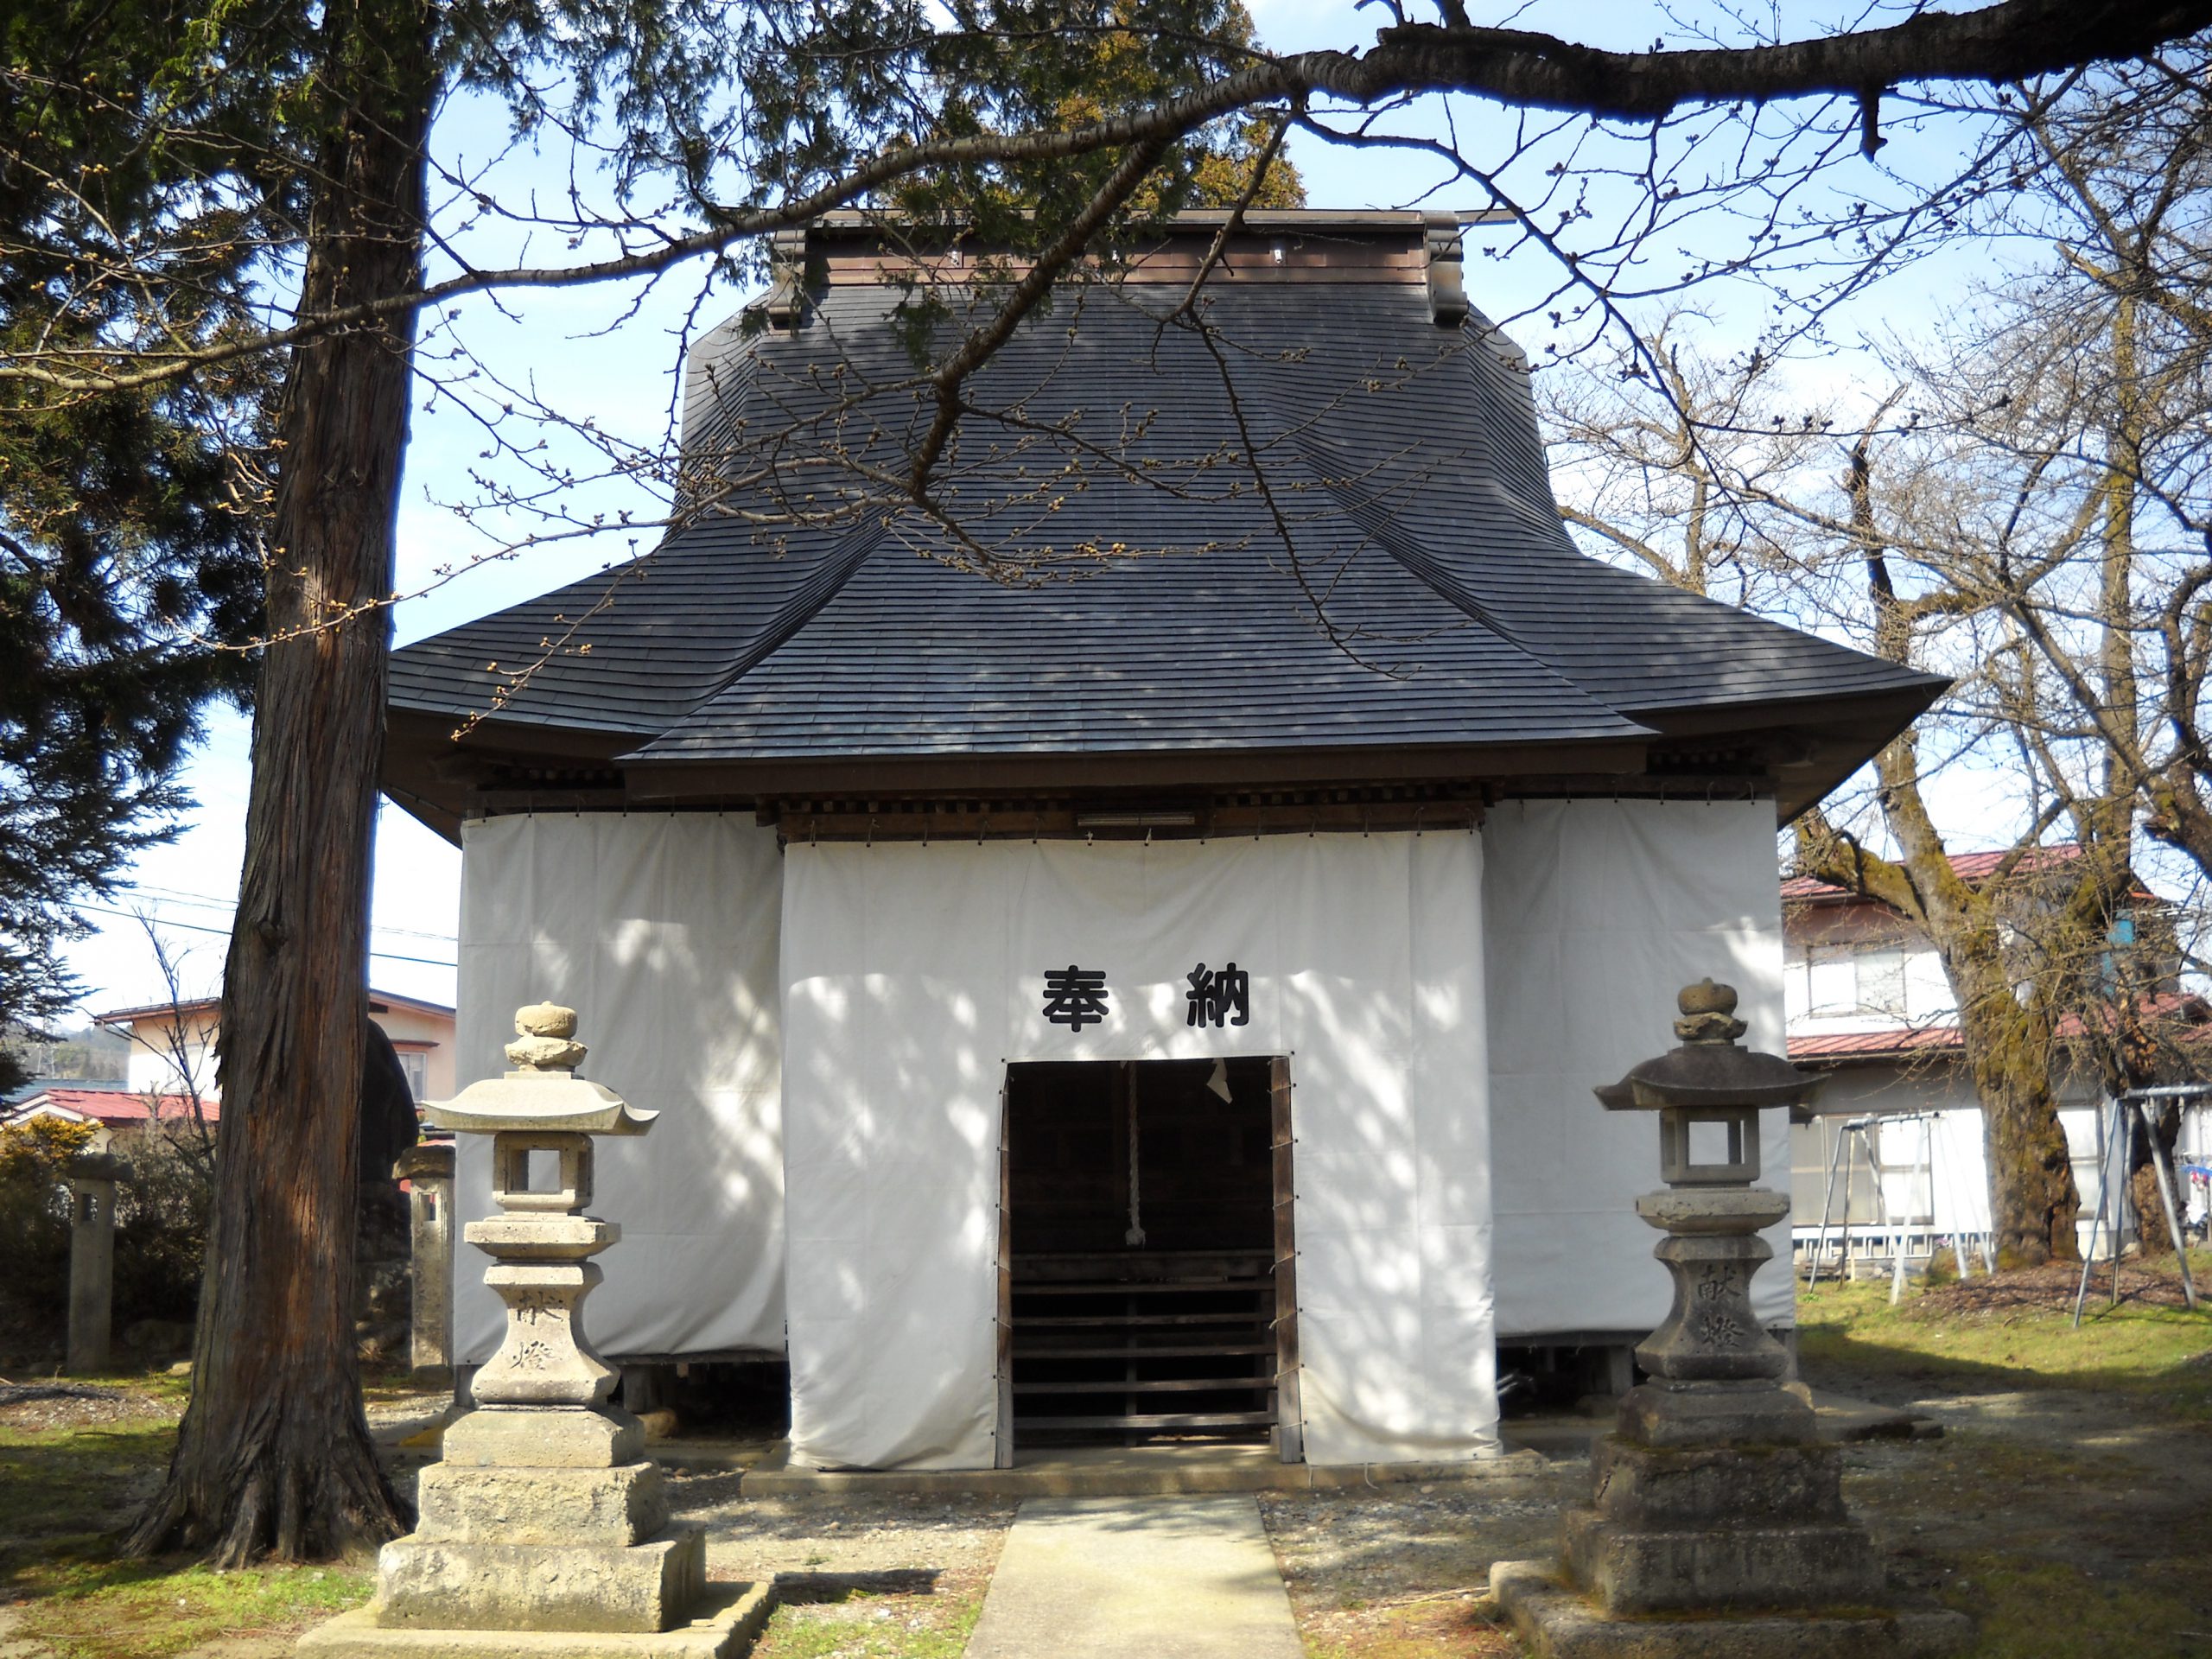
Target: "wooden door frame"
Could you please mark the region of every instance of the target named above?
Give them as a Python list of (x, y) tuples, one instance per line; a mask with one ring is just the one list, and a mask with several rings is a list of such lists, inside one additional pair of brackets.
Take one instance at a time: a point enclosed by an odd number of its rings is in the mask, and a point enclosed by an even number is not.
[(995, 1377), (997, 1392), (995, 1467), (1011, 1468), (1014, 1465), (1012, 1345), (1010, 1125), (1011, 1065), (1003, 1064), (999, 1116), (998, 1211), (995, 1330)]
[(1295, 1195), (1290, 1055), (1269, 1056), (1269, 1104), (1274, 1241), (1275, 1343), (1277, 1369), (1275, 1446), (1281, 1462), (1304, 1462), (1303, 1426), (1296, 1282)]
[[(1268, 1056), (1272, 1198), (1276, 1377), (1274, 1445), (1281, 1462), (1305, 1461), (1296, 1286), (1295, 1197), (1290, 1054)], [(996, 1407), (995, 1467), (1014, 1467), (1013, 1371), (1010, 1125), (1011, 1061), (1001, 1062), (998, 1145), (998, 1222), (996, 1240), (995, 1335)]]

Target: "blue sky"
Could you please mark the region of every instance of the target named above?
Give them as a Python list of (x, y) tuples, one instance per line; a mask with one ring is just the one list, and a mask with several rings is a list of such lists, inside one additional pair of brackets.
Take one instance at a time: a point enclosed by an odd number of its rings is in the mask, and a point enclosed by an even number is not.
[[(467, 301), (426, 336), (425, 367), (436, 373), (442, 329), (463, 340), (481, 370), (620, 438), (652, 446), (665, 435), (687, 315), (709, 326), (738, 308), (744, 296), (724, 290), (699, 303), (700, 273), (685, 270), (647, 290), (606, 286)], [(486, 455), (484, 431), (467, 409), (499, 402), (481, 375), (439, 394), (426, 381), (416, 403), (399, 531), (399, 591), (395, 626), (404, 644), (586, 574), (630, 551), (626, 535), (538, 545), (512, 556), (488, 557), (537, 527), (526, 518), (494, 510), (458, 514), (452, 504), (480, 499), (483, 479), (513, 486), (527, 478), (511, 456)], [(188, 993), (214, 988), (242, 855), (249, 732), (239, 716), (217, 710), (183, 780), (197, 802), (175, 841), (142, 857), (113, 908), (147, 910), (182, 966)], [(389, 804), (379, 816), (371, 981), (393, 992), (451, 1001), (458, 898), (458, 852)], [(1401, 154), (1335, 149), (1300, 136), (1290, 147), (1314, 206), (1475, 208), (1486, 205), (1474, 182), (1447, 180), (1434, 162)], [(1848, 390), (1857, 371), (1850, 343), (1856, 331), (1916, 327), (1963, 295), (1989, 255), (1961, 250), (1923, 263), (1859, 301), (1832, 330), (1835, 349), (1796, 371), (1809, 394)], [(164, 995), (143, 928), (132, 916), (88, 911), (95, 931), (67, 950), (91, 1012)], [(1628, 3), (1489, 7), (1486, 20), (1551, 30), (1597, 45), (1688, 43), (1660, 6)], [(1363, 44), (1385, 18), (1336, 0), (1259, 0), (1252, 7), (1263, 40), (1281, 50)], [(1468, 284), (1475, 302), (1494, 316), (1512, 316), (1538, 304), (1556, 280), (1556, 269), (1535, 255), (1485, 259), (1483, 233), (1470, 236)], [(1469, 156), (1498, 154), (1512, 118), (1469, 100), (1430, 104), (1396, 118), (1399, 131), (1441, 137), (1453, 131)], [(443, 113), (435, 142), (441, 159), (457, 171), (481, 167), (505, 148), (505, 113), (480, 101), (458, 100)], [(564, 155), (510, 156), (478, 183), (502, 201), (558, 197), (569, 175)], [(1769, 296), (1746, 283), (1705, 291), (1716, 341), (1746, 344), (1770, 319)], [(1958, 129), (1939, 122), (1923, 133), (1894, 129), (1885, 167), (1932, 175), (1957, 153)], [(575, 516), (652, 513), (652, 499), (632, 483), (581, 485), (567, 501)], [(1822, 177), (1821, 192), (1879, 200), (1896, 185), (1870, 165), (1853, 158)], [(476, 232), (459, 245), (470, 257), (488, 261), (523, 251), (513, 233)], [(1793, 34), (1850, 14), (1839, 6), (1780, 8)], [(1548, 331), (1540, 313), (1515, 329), (1541, 363)], [(589, 451), (555, 433), (547, 440), (583, 465)], [(1757, 152), (1731, 147), (1710, 163), (1723, 169)], [(1693, 233), (1725, 242), (1729, 226), (1716, 220)], [(569, 257), (541, 233), (531, 254)], [(1626, 200), (1599, 184), (1600, 213)]]

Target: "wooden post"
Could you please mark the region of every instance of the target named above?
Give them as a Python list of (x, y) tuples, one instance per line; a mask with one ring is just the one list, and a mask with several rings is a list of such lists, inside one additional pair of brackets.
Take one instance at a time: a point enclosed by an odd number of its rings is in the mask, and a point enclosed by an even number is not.
[(1014, 1464), (1013, 1395), (1012, 1264), (1010, 1143), (1010, 1073), (1008, 1081), (1002, 1084), (1000, 1098), (999, 1172), (996, 1238), (995, 1335), (997, 1400), (994, 1464), (996, 1468), (1012, 1468)]
[(67, 1168), (72, 1199), (72, 1236), (65, 1371), (73, 1376), (106, 1371), (111, 1361), (115, 1205), (118, 1182), (130, 1177), (130, 1165), (111, 1154), (88, 1154), (74, 1158)]
[(1274, 1223), (1274, 1273), (1276, 1360), (1276, 1446), (1281, 1462), (1303, 1463), (1304, 1458), (1297, 1305), (1292, 1086), (1287, 1056), (1270, 1058), (1270, 1105)]

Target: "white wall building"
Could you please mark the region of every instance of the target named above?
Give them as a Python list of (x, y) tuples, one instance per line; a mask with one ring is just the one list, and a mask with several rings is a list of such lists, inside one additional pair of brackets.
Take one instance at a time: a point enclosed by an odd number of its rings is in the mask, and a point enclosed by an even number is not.
[[(1783, 882), (1785, 932), (1783, 982), (1791, 1060), (1831, 1077), (1815, 1105), (1815, 1119), (1791, 1130), (1793, 1236), (1802, 1256), (1825, 1236), (1827, 1260), (1838, 1260), (1847, 1211), (1855, 1248), (1888, 1261), (1893, 1240), (1903, 1240), (1909, 1260), (1956, 1238), (1978, 1253), (1990, 1234), (1989, 1185), (1982, 1111), (1966, 1067), (1954, 999), (1939, 957), (1927, 938), (1887, 906), (1807, 877)], [(2084, 1068), (2061, 1067), (2055, 1080), (2082, 1208), (2076, 1230), (2085, 1248), (2102, 1193), (2106, 1158), (2104, 1098), (2099, 1081)], [(2185, 1112), (2178, 1154), (2186, 1162), (2212, 1163), (2212, 1107)], [(1987, 878), (2001, 854), (1959, 855), (1953, 865), (1969, 881)], [(2207, 1190), (2200, 1179), (2185, 1199), (2202, 1219)], [(2175, 1019), (2202, 1019), (2187, 998), (2174, 996)], [(1847, 1126), (1870, 1118), (1882, 1119), (1861, 1136)], [(2069, 857), (2072, 849), (2060, 845), (2049, 856)]]
[[(600, 1347), (625, 1358), (772, 1355), (790, 1364), (792, 1461), (818, 1466), (979, 1468), (1071, 1436), (1268, 1436), (1283, 1458), (1338, 1465), (1475, 1459), (1496, 1449), (1497, 1348), (1624, 1344), (1649, 1333), (1670, 1294), (1631, 1200), (1658, 1179), (1654, 1122), (1602, 1109), (1592, 1091), (1669, 1045), (1676, 989), (1707, 975), (1737, 985), (1756, 1046), (1785, 1040), (1772, 836), (1924, 708), (1941, 683), (1582, 558), (1560, 531), (1519, 355), (1466, 302), (1457, 224), (1414, 213), (1254, 213), (1208, 265), (1220, 219), (1194, 215), (1027, 324), (967, 386), (979, 413), (958, 438), (956, 521), (859, 502), (917, 432), (905, 283), (932, 284), (950, 318), (996, 302), (968, 288), (976, 251), (842, 214), (787, 242), (770, 300), (702, 340), (690, 363), (685, 442), (731, 493), (641, 561), (396, 653), (385, 789), (463, 849), (459, 1077), (495, 1072), (516, 1007), (548, 997), (580, 1009), (589, 1074), (661, 1116), (650, 1137), (601, 1153), (599, 1205), (625, 1231), (588, 1315)], [(500, 1323), (472, 1276), (457, 1288), (458, 1357), (481, 1360)], [(468, 1215), (489, 1201), (482, 1150), (463, 1147), (457, 1202)], [(1204, 270), (1209, 339), (1165, 323)], [(1790, 1322), (1789, 1275), (1758, 1282), (1764, 1317)]]

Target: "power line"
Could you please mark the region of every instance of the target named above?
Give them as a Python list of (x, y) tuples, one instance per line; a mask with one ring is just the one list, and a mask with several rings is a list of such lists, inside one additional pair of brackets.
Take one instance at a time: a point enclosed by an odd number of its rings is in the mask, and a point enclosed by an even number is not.
[[(228, 914), (236, 911), (235, 899), (142, 883), (119, 885), (114, 891), (123, 894), (144, 895), (156, 906), (177, 904), (194, 908), (214, 910)], [(416, 938), (451, 944), (459, 943), (456, 936), (371, 922), (372, 930), (387, 936)]]
[[(367, 953), (370, 957), (384, 960), (457, 969), (457, 962), (381, 951), (372, 949)], [(150, 918), (161, 926), (228, 938), (232, 930), (180, 921), (156, 914)], [(89, 903), (79, 903), (72, 908), (130, 919), (145, 919), (140, 913)]]

